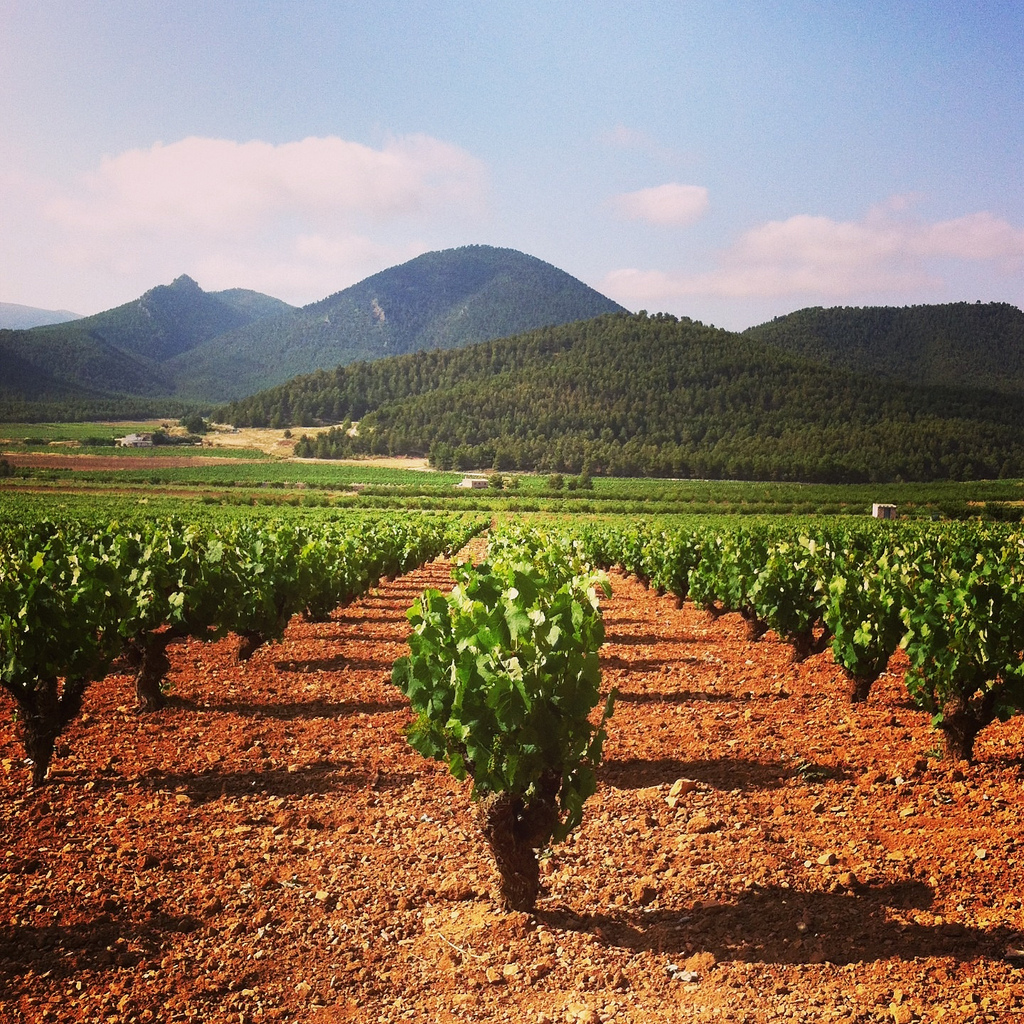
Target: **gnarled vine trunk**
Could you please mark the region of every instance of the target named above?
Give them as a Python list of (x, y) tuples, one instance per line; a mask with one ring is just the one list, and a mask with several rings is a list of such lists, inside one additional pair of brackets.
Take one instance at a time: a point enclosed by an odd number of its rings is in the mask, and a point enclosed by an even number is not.
[(27, 756), (32, 762), (32, 785), (35, 789), (44, 785), (57, 738), (80, 711), (88, 680), (82, 679), (65, 680), (62, 687), (56, 677), (38, 679), (32, 687), (19, 688), (15, 695), (21, 718), (20, 728), (22, 741)]
[(166, 703), (163, 686), (170, 664), (165, 650), (172, 637), (167, 633), (150, 634), (130, 645), (130, 661), (136, 672), (136, 693), (140, 710), (146, 712), (154, 712), (162, 709)]
[(483, 833), (494, 858), (499, 872), (499, 892), (505, 910), (529, 912), (533, 909), (540, 892), (540, 874), (536, 850), (548, 843), (558, 822), (557, 794), (561, 784), (560, 774), (550, 773), (540, 783), (527, 803), (520, 795), (505, 792), (488, 795), (481, 800), (478, 811)]
[(237, 652), (237, 658), (239, 662), (247, 662), (259, 647), (266, 642), (266, 638), (263, 633), (255, 631), (245, 631), (239, 634), (239, 642)]
[(867, 700), (871, 689), (878, 676), (869, 674), (857, 675), (848, 672), (846, 673), (849, 686), (849, 698), (852, 703), (862, 703)]
[(945, 756), (950, 759), (973, 762), (975, 743), (978, 735), (984, 727), (990, 724), (996, 718), (996, 691), (988, 690), (983, 696), (973, 699), (969, 697), (959, 696), (949, 702), (943, 709), (943, 717), (939, 727), (943, 736)]
[(799, 663), (811, 656), (823, 652), (827, 647), (831, 637), (827, 629), (817, 638), (814, 634), (814, 627), (812, 626), (788, 638), (792, 648), (792, 659), (793, 663)]
[(747, 626), (747, 636), (749, 640), (755, 642), (759, 640), (767, 633), (769, 628), (767, 624), (759, 618), (752, 607), (747, 606), (740, 610), (740, 614), (745, 621)]

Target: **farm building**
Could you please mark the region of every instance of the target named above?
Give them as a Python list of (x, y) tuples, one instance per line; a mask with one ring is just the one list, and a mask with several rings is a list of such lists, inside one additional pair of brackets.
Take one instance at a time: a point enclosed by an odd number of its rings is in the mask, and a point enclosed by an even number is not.
[(478, 474), (471, 474), (464, 477), (459, 483), (455, 485), (456, 488), (471, 489), (482, 489), (488, 487), (488, 480), (486, 476)]

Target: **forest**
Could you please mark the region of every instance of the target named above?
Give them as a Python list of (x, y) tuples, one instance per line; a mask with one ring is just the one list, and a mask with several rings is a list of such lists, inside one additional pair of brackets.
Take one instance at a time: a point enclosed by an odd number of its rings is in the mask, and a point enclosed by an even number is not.
[(591, 474), (844, 482), (992, 478), (1024, 475), (1024, 396), (981, 388), (909, 384), (827, 366), (760, 341), (683, 318), (643, 312), (611, 315), (451, 351), (434, 351), (317, 372), (227, 406), (215, 415), (238, 426), (335, 426), (302, 436), (296, 455), (326, 458), (365, 454), (428, 455), (437, 468), (553, 471)]
[(1009, 303), (955, 303), (901, 307), (815, 307), (801, 310), (746, 330), (745, 335), (792, 353), (805, 356), (836, 367), (921, 385), (969, 386), (1007, 393), (1020, 393), (1024, 388), (1024, 312)]

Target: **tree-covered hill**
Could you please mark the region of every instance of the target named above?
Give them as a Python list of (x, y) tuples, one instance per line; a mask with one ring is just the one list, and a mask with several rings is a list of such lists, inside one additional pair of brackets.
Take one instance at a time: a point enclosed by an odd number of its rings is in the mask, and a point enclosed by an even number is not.
[(0, 331), (0, 357), (25, 368), (17, 377), (5, 375), (0, 384), (0, 396), (9, 399), (62, 401), (69, 397), (118, 396), (171, 396), (178, 389), (168, 360), (210, 339), (262, 317), (275, 316), (294, 309), (277, 299), (240, 289), (208, 294), (184, 274), (169, 285), (157, 286), (133, 302), (71, 322), (21, 331)]
[(668, 316), (616, 314), (451, 351), (436, 351), (344, 367), (303, 377), (226, 407), (221, 415), (237, 425), (307, 425), (334, 423), (342, 425), (306, 438), (299, 453), (327, 457), (362, 453), (428, 454), (437, 465), (598, 473), (823, 481), (920, 480), (1024, 475), (1024, 398), (971, 389), (910, 386), (840, 371), (774, 349), (755, 339)]
[(63, 402), (77, 396), (173, 398), (212, 404), (239, 397), (317, 369), (424, 349), (449, 348), (623, 309), (565, 272), (524, 253), (485, 246), (430, 252), (299, 310), (271, 297), (241, 288), (207, 293), (187, 275), (149, 291), (135, 301), (74, 322), (22, 331), (0, 331), (0, 362), (18, 363), (19, 371), (0, 380), (0, 399), (22, 407), (24, 402)]
[(1024, 394), (1024, 312), (1008, 303), (960, 303), (903, 307), (807, 308), (745, 331), (746, 336), (829, 365), (915, 384), (965, 386)]
[(515, 250), (476, 245), (424, 254), (404, 264), (386, 270), (302, 309), (287, 319), (265, 320), (226, 334), (175, 359), (172, 366), (180, 393), (223, 400), (236, 398), (314, 370), (428, 349), (447, 349), (524, 332), (539, 327), (587, 319), (623, 308), (555, 266)]

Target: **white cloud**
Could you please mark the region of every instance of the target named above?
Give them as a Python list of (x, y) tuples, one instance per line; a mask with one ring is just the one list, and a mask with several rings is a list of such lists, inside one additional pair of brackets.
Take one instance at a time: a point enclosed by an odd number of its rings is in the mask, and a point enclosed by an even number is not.
[[(240, 286), (258, 288), (293, 302), (309, 302), (387, 266), (463, 236), (486, 215), (487, 173), (481, 161), (458, 147), (423, 134), (395, 138), (377, 148), (331, 136), (277, 144), (194, 137), (112, 155), (70, 185), (37, 182), (3, 198), (20, 236), (3, 239), (0, 249), (12, 254), (36, 250), (35, 266), (47, 263), (49, 279), (63, 278), (65, 302), (88, 313), (123, 301), (181, 273), (190, 273), (207, 289)], [(47, 285), (30, 282), (27, 269), (6, 275), (6, 290), (42, 295)]]
[(685, 226), (695, 222), (705, 213), (708, 207), (708, 190), (703, 186), (670, 183), (618, 195), (613, 200), (613, 206), (623, 218), (665, 226)]
[(1020, 269), (1024, 260), (1024, 230), (1014, 228), (1006, 222), (987, 212), (981, 212), (928, 226), (911, 241), (915, 250), (919, 255), (983, 261), (994, 261), (1003, 265), (1011, 273), (1015, 267)]
[(1024, 267), (1024, 231), (985, 211), (931, 224), (914, 218), (895, 216), (907, 207), (898, 199), (872, 210), (861, 221), (837, 221), (823, 216), (797, 215), (784, 220), (767, 222), (746, 232), (732, 247), (722, 252), (717, 269), (697, 274), (674, 273), (657, 270), (621, 269), (608, 274), (601, 287), (627, 305), (696, 296), (740, 299), (755, 298), (814, 297), (827, 301), (848, 301), (859, 296), (907, 296), (929, 289), (942, 289), (950, 272), (949, 261), (986, 264), (996, 273), (1012, 274)]
[(480, 202), (483, 174), (481, 163), (458, 148), (423, 135), (395, 139), (379, 150), (335, 137), (313, 138), (277, 145), (259, 141), (241, 143), (229, 140), (191, 137), (169, 145), (157, 144), (146, 150), (132, 150), (103, 160), (76, 195), (63, 196), (50, 203), (46, 212), (53, 221), (70, 229), (109, 233), (128, 231), (198, 231), (213, 235), (248, 231), (274, 216), (323, 217), (334, 220), (361, 216), (383, 221), (427, 213), (440, 206)]

